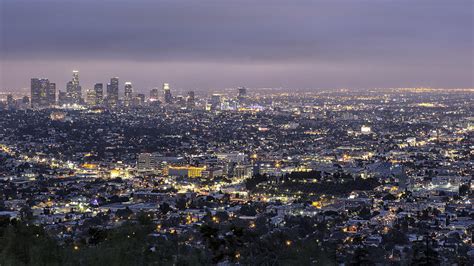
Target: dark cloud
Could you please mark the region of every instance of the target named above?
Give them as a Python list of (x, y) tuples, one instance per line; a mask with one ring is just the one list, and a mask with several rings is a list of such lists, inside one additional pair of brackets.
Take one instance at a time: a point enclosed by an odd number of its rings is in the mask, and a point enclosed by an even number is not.
[[(232, 80), (239, 78), (245, 83), (303, 87), (318, 83), (308, 77), (317, 73), (329, 73), (320, 81), (321, 87), (344, 85), (353, 86), (384, 86), (423, 83), (436, 86), (473, 86), (473, 2), (469, 0), (398, 0), (266, 1), (144, 1), (38, 0), (1, 0), (1, 46), (2, 72), (6, 77), (3, 86), (22, 85), (10, 75), (14, 68), (31, 61), (52, 62), (45, 69), (52, 71), (51, 75), (58, 75), (63, 69), (52, 67), (59, 62), (75, 62), (87, 68), (106, 67), (112, 61), (120, 61), (123, 73), (127, 71), (131, 77), (137, 77), (149, 70), (137, 69), (136, 61), (165, 72), (188, 70), (180, 74), (187, 77), (188, 81), (176, 80), (183, 86), (189, 86), (198, 78), (189, 66), (202, 64), (216, 69), (208, 71), (224, 76), (223, 72), (235, 65), (259, 72), (267, 67), (266, 77), (255, 76), (252, 71), (240, 71), (242, 76), (228, 79), (208, 77), (212, 82), (204, 82), (202, 86), (225, 86), (233, 84)], [(369, 69), (385, 69), (384, 78), (371, 76)], [(281, 69), (290, 76), (286, 81), (274, 82), (281, 79), (275, 69)], [(143, 80), (143, 86), (148, 86), (154, 77)], [(164, 67), (171, 62), (177, 69), (169, 70)]]

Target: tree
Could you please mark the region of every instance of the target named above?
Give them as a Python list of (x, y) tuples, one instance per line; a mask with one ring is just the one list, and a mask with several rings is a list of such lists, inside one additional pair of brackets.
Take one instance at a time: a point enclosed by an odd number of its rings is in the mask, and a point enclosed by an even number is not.
[(359, 266), (360, 265), (373, 265), (369, 258), (370, 258), (369, 253), (367, 249), (363, 247), (360, 247), (355, 250), (350, 262), (349, 261), (349, 265)]
[(460, 186), (459, 189), (459, 195), (462, 196), (466, 196), (468, 195), (470, 191), (470, 187), (469, 184), (464, 184)]
[(165, 215), (172, 210), (169, 204), (165, 202), (160, 205), (160, 209), (161, 213), (165, 214)]
[(126, 208), (117, 210), (116, 212), (116, 216), (121, 217), (119, 218), (125, 219), (129, 218), (133, 213), (127, 206)]
[(185, 210), (187, 207), (187, 202), (186, 198), (182, 197), (179, 197), (176, 201), (176, 207), (180, 210)]

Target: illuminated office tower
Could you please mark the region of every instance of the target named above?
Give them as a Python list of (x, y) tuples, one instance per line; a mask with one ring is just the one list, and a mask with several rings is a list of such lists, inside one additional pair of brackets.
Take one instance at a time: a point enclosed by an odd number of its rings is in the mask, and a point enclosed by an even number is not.
[(186, 101), (186, 105), (187, 109), (194, 109), (195, 105), (195, 95), (194, 91), (189, 91), (188, 94)]
[(150, 91), (150, 101), (157, 101), (159, 98), (159, 90), (156, 88), (152, 89)]
[(58, 105), (63, 106), (61, 105), (65, 105), (69, 103), (69, 101), (68, 97), (67, 92), (63, 91), (58, 91)]
[(52, 95), (52, 91), (54, 91), (54, 96), (55, 94), (55, 84), (53, 83), (51, 84), (48, 79), (31, 78), (31, 105), (33, 108), (44, 107), (49, 107)]
[(118, 103), (119, 99), (119, 81), (118, 77), (113, 77), (115, 78), (111, 78), (110, 83), (107, 84), (107, 102), (108, 106), (112, 107), (116, 107)]
[(82, 101), (82, 89), (79, 83), (79, 73), (76, 69), (73, 72), (72, 80), (67, 83), (67, 87), (66, 89), (68, 98), (70, 103), (73, 104), (80, 104)]
[(72, 81), (68, 81), (66, 85), (66, 99), (65, 103), (67, 104), (71, 104), (72, 102), (72, 97), (73, 85)]
[(239, 87), (238, 90), (238, 95), (237, 100), (240, 105), (244, 105), (246, 104), (247, 96), (247, 89), (244, 87)]
[(124, 106), (129, 107), (131, 105), (133, 97), (133, 90), (132, 83), (130, 82), (125, 82), (124, 93)]
[(163, 83), (163, 85), (164, 99), (165, 103), (170, 104), (172, 103), (172, 96), (170, 88), (168, 83)]
[(50, 83), (47, 89), (47, 101), (49, 106), (52, 106), (56, 104), (56, 84), (54, 83)]
[(103, 89), (103, 84), (101, 83), (96, 83), (94, 86), (95, 99), (96, 101), (95, 105), (99, 105), (103, 103), (104, 96)]
[(88, 88), (86, 92), (86, 103), (90, 106), (95, 106), (97, 104), (97, 100), (95, 90), (92, 88)]
[(211, 97), (211, 109), (214, 110), (220, 109), (221, 102), (222, 98), (220, 94), (213, 94)]

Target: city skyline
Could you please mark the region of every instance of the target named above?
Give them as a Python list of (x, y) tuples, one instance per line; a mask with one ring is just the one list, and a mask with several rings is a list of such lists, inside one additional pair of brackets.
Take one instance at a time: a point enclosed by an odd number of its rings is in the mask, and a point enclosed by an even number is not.
[[(324, 1), (291, 3), (266, 1), (249, 4), (238, 2), (226, 4), (209, 1), (195, 3), (186, 1), (178, 2), (165, 1), (154, 3), (147, 1), (92, 2), (87, 0), (76, 6), (73, 13), (69, 13), (70, 1), (44, 1), (40, 4), (30, 0), (15, 1), (2, 0), (0, 89), (10, 91), (28, 87), (30, 77), (43, 76), (55, 81), (60, 89), (69, 79), (69, 70), (80, 69), (85, 81), (84, 88), (92, 88), (96, 82), (106, 83), (108, 77), (119, 76), (132, 81), (137, 91), (147, 90), (167, 81), (172, 82), (176, 88), (203, 90), (236, 87), (242, 84), (251, 87), (322, 88), (434, 87), (443, 88), (473, 87), (473, 33), (473, 1), (457, 1), (451, 4), (440, 1), (365, 1), (356, 3), (349, 1)], [(100, 12), (106, 8), (109, 12)]]

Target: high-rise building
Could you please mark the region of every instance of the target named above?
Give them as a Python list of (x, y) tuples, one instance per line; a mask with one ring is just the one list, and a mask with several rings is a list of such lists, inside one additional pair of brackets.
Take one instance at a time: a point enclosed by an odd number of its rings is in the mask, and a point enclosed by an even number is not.
[(49, 106), (52, 106), (56, 104), (56, 84), (54, 83), (50, 83), (47, 90), (47, 101)]
[(211, 97), (211, 109), (214, 110), (220, 109), (221, 102), (222, 100), (222, 96), (219, 94), (213, 94)]
[(88, 88), (86, 94), (86, 103), (90, 106), (95, 106), (97, 103), (97, 99), (95, 91), (96, 90), (92, 88)]
[(245, 105), (247, 97), (247, 89), (244, 87), (239, 87), (238, 90), (238, 95), (237, 99), (239, 104), (241, 105)]
[(68, 99), (71, 104), (80, 104), (82, 101), (82, 89), (79, 83), (79, 73), (76, 69), (75, 71), (74, 69), (72, 79), (71, 81), (67, 83), (67, 93)]
[(74, 91), (73, 87), (73, 83), (72, 81), (68, 81), (66, 85), (66, 97), (65, 104), (70, 104), (74, 101), (72, 99), (73, 89)]
[(95, 105), (99, 105), (103, 103), (104, 96), (103, 89), (103, 84), (101, 83), (97, 83), (94, 85), (94, 89), (96, 101)]
[(110, 83), (107, 84), (107, 105), (111, 107), (116, 107), (119, 101), (119, 81), (118, 77), (113, 77), (115, 78), (111, 78)]
[(58, 94), (58, 105), (64, 105), (69, 103), (69, 100), (67, 92), (63, 91), (59, 91)]
[(132, 83), (130, 82), (125, 82), (124, 93), (124, 106), (128, 107), (131, 106), (132, 101), (133, 97), (133, 90)]
[(152, 89), (150, 91), (150, 101), (157, 101), (159, 98), (159, 90), (156, 88)]
[(79, 85), (79, 71), (75, 70), (73, 70), (73, 76), (72, 81), (74, 85)]
[(167, 83), (163, 83), (163, 85), (164, 99), (165, 103), (170, 104), (172, 103), (172, 96), (169, 84)]
[(195, 95), (194, 91), (189, 91), (188, 94), (186, 101), (186, 108), (191, 110), (195, 108)]
[(31, 105), (33, 108), (42, 107), (48, 107), (54, 104), (55, 100), (55, 83), (50, 83), (48, 79), (31, 78)]
[(243, 98), (242, 99), (246, 97), (247, 95), (247, 89), (244, 87), (239, 87), (238, 90), (238, 97), (239, 99)]

